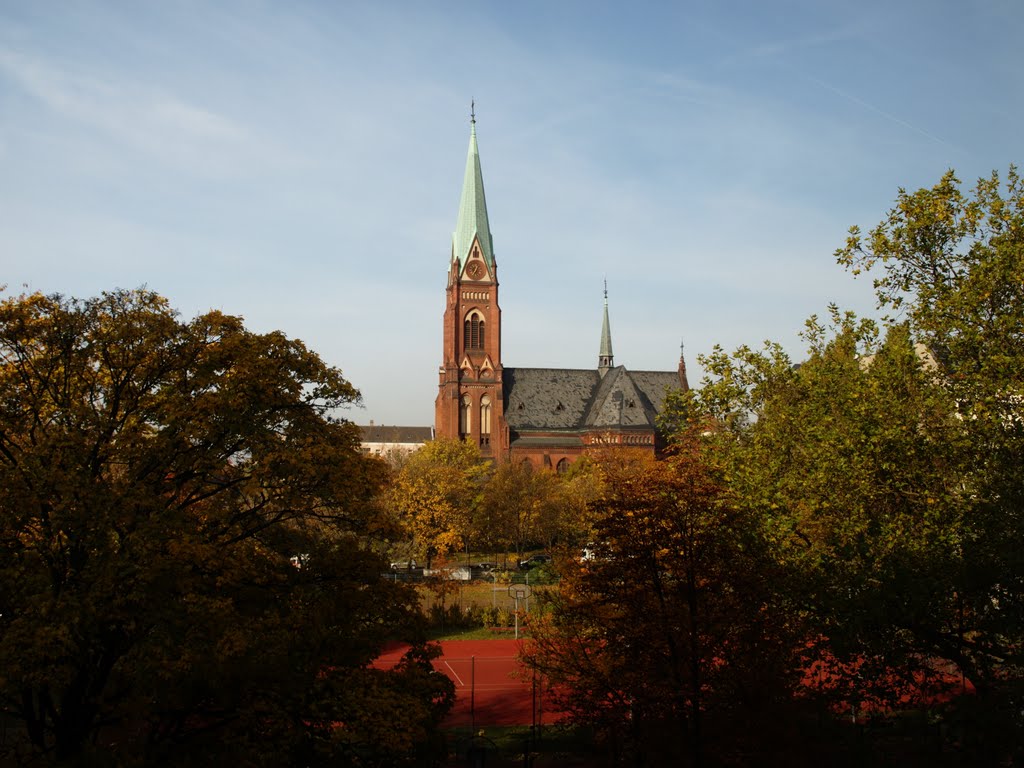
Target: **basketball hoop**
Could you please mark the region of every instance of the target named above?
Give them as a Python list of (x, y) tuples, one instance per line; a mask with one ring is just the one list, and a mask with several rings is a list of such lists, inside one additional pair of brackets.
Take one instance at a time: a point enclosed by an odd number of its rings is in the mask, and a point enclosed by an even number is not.
[(515, 601), (515, 638), (519, 640), (519, 600), (524, 599), (528, 599), (532, 591), (529, 584), (510, 584), (508, 588), (508, 593)]
[(529, 598), (533, 589), (527, 584), (510, 584), (508, 588), (508, 593), (510, 597), (516, 600)]

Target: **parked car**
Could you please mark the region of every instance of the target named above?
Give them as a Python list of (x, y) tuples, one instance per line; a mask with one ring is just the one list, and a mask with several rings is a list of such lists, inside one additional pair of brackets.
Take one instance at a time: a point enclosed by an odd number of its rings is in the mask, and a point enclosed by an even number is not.
[(398, 561), (389, 563), (392, 571), (399, 571), (412, 570), (417, 568), (417, 564), (415, 560), (410, 560), (406, 561)]
[(551, 563), (552, 559), (550, 555), (541, 553), (542, 554), (536, 554), (526, 559), (520, 561), (518, 565), (520, 570), (527, 570)]

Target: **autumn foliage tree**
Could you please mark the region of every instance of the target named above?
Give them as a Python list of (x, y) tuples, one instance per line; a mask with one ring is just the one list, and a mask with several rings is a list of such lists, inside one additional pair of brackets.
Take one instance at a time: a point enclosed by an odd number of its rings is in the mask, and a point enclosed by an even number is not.
[(444, 558), (464, 548), (474, 533), (477, 513), (490, 465), (481, 457), (478, 447), (468, 442), (439, 438), (428, 443), (408, 458), (394, 476), (381, 502), (386, 512), (393, 517), (429, 569), (437, 558)]
[(414, 763), (431, 742), (452, 690), (431, 675), (427, 650), (418, 645), (394, 672), (370, 668), (384, 640), (412, 622), (411, 595), (379, 579), (380, 562), (362, 543), (370, 522), (369, 500), (381, 481), (380, 466), (360, 456), (357, 429), (336, 414), (360, 396), (338, 371), (283, 333), (253, 334), (238, 319), (214, 311), (183, 322), (161, 297), (143, 290), (112, 292), (87, 301), (33, 294), (0, 302), (0, 710), (24, 727), (6, 742), (10, 756), (86, 764), (341, 764)]
[(478, 540), (497, 550), (516, 552), (517, 560), (527, 548), (539, 546), (550, 547), (563, 535), (573, 539), (583, 517), (581, 510), (588, 500), (571, 480), (548, 469), (534, 469), (530, 464), (508, 461), (495, 467), (485, 486), (478, 521)]
[[(717, 459), (695, 429), (670, 459), (661, 462), (634, 451), (610, 452), (599, 460), (605, 479), (605, 496), (596, 503), (595, 540), (586, 559), (562, 562), (562, 582), (546, 602), (546, 611), (530, 625), (533, 640), (526, 659), (552, 686), (557, 706), (578, 721), (594, 725), (635, 765), (702, 764), (710, 748), (720, 755), (735, 751), (748, 738), (775, 730), (789, 704), (788, 690), (794, 679), (794, 641), (782, 615), (775, 611), (771, 584), (774, 568), (762, 545), (758, 524), (733, 504)], [(733, 732), (737, 721), (746, 724), (740, 739)]]

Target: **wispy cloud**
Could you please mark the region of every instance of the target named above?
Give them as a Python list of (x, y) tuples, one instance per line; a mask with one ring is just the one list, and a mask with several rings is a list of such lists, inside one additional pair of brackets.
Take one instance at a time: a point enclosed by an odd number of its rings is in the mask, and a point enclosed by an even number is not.
[(65, 121), (88, 127), (120, 145), (125, 145), (181, 169), (206, 175), (235, 175), (256, 162), (262, 164), (270, 158), (281, 158), (279, 150), (271, 152), (265, 142), (247, 127), (224, 115), (191, 103), (156, 88), (135, 83), (126, 77), (118, 81), (72, 71), (47, 61), (0, 47), (0, 73), (16, 83), (28, 94)]

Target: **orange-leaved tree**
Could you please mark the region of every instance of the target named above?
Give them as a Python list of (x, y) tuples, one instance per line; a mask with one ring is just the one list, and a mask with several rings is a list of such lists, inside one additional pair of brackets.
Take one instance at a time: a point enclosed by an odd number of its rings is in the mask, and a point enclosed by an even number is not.
[(547, 599), (543, 617), (531, 623), (532, 641), (525, 658), (551, 684), (556, 706), (580, 722), (594, 725), (638, 764), (663, 764), (679, 760), (699, 765), (709, 749), (732, 749), (740, 740), (726, 736), (740, 719), (747, 723), (743, 738), (772, 730), (758, 724), (778, 724), (792, 699), (787, 694), (795, 680), (794, 642), (784, 618), (774, 608), (771, 559), (764, 550), (757, 525), (732, 505), (715, 458), (697, 429), (663, 462), (634, 452), (613, 452), (599, 458), (605, 478), (603, 499), (596, 503), (595, 541), (580, 561), (563, 563), (560, 588)]

